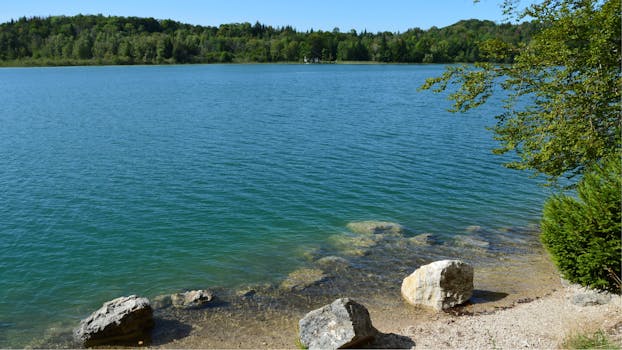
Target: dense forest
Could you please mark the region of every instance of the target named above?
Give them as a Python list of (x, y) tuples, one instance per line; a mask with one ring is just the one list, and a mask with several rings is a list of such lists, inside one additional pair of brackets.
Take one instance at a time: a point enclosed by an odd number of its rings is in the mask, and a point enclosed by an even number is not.
[[(484, 61), (509, 62), (513, 60), (513, 48), (528, 41), (537, 28), (531, 23), (497, 25), (493, 21), (465, 20), (443, 28), (433, 27), (427, 30), (415, 28), (402, 33), (381, 32), (375, 33), (350, 31), (345, 33), (336, 28), (332, 31), (315, 31), (299, 32), (289, 26), (276, 28), (258, 23), (223, 24), (217, 27), (185, 24), (171, 20), (158, 20), (151, 18), (124, 17), (93, 15), (21, 18), (0, 24), (0, 65), (148, 64), (236, 62), (304, 62), (364, 61), (414, 63), (439, 63)], [(488, 56), (484, 53), (486, 45), (505, 46), (509, 54), (502, 57)]]

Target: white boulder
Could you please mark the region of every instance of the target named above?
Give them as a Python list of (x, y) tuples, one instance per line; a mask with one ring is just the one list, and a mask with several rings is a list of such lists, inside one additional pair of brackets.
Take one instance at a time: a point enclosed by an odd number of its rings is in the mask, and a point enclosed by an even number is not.
[(472, 296), (473, 290), (473, 269), (470, 265), (459, 260), (441, 260), (422, 266), (416, 270), (410, 275), (404, 279), (401, 288), (401, 292), (406, 301), (413, 305), (423, 305), (428, 306), (440, 311), (459, 305), (465, 302)]

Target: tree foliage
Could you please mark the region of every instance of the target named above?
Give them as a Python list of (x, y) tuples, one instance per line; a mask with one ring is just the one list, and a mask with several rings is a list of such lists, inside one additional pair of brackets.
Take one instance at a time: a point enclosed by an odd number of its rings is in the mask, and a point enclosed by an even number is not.
[[(480, 55), (496, 63), (513, 55), (513, 63), (499, 66), (489, 62), (449, 67), (441, 77), (429, 79), (422, 88), (441, 91), (454, 86), (459, 88), (449, 96), (454, 102), (453, 111), (463, 111), (477, 107), (486, 102), (499, 87), (506, 92), (504, 113), (498, 115), (494, 133), (501, 146), (496, 153), (515, 151), (520, 160), (507, 164), (511, 168), (532, 170), (547, 175), (551, 183), (563, 176), (570, 178), (581, 174), (607, 156), (620, 153), (621, 67), (621, 43), (620, 0), (545, 0), (521, 10), (518, 18), (530, 17), (537, 30), (529, 42), (515, 47), (492, 38), (480, 46)], [(505, 12), (514, 12), (517, 1), (505, 0)]]
[(551, 253), (556, 264), (568, 280), (588, 286), (620, 293), (620, 288), (614, 276), (621, 276), (621, 267), (622, 245), (620, 235), (622, 228), (621, 202), (622, 184), (622, 163), (619, 156), (611, 156), (601, 164), (596, 165), (592, 170), (587, 172), (577, 186), (578, 199), (565, 195), (552, 196), (545, 204), (542, 225), (542, 241)]
[(0, 64), (7, 65), (133, 64), (197, 63), (226, 62), (300, 62), (306, 57), (311, 60), (325, 61), (361, 61), (431, 63), (473, 62), (483, 60), (498, 62), (511, 62), (514, 56), (498, 57), (486, 57), (481, 54), (480, 45), (487, 42), (501, 42), (512, 48), (528, 41), (535, 26), (528, 22), (516, 25), (506, 24), (498, 25), (490, 21), (471, 20), (461, 21), (444, 28), (433, 28), (426, 30), (415, 28), (402, 33), (383, 32), (374, 34), (366, 32), (358, 33), (354, 30), (344, 33), (337, 28), (332, 31), (316, 31), (298, 32), (289, 26), (277, 28), (259, 23), (243, 23), (223, 24), (217, 27), (184, 24), (170, 20), (158, 20), (151, 18), (90, 16), (79, 15), (71, 17), (59, 16), (43, 18), (37, 17), (25, 18), (0, 24)]

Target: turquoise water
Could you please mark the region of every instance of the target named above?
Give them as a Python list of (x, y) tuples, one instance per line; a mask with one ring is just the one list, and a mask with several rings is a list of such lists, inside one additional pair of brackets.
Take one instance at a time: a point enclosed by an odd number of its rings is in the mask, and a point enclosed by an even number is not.
[(344, 231), (350, 221), (383, 220), (397, 222), (415, 230), (449, 236), (463, 232), (468, 225), (496, 228), (527, 225), (537, 222), (545, 192), (527, 174), (502, 168), (504, 158), (490, 154), (495, 145), (489, 127), (501, 105), (493, 103), (467, 115), (450, 115), (445, 96), (416, 91), (425, 78), (442, 74), (443, 65), (202, 65), (186, 66), (35, 68), (0, 69), (0, 319), (0, 347), (23, 346), (53, 328), (72, 326), (106, 300), (129, 294), (153, 296), (186, 288), (213, 286), (234, 287), (244, 283), (277, 281), (302, 264), (305, 252), (327, 241), (330, 236)]

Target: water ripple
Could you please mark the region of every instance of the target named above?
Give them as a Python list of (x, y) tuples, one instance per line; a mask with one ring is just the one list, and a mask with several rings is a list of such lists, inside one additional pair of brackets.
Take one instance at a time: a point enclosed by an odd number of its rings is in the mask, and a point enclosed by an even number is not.
[(277, 280), (302, 264), (304, 250), (324, 243), (333, 234), (343, 232), (348, 221), (378, 219), (398, 222), (415, 230), (453, 236), (471, 224), (492, 227), (520, 226), (537, 221), (544, 192), (533, 181), (500, 166), (506, 159), (490, 154), (495, 145), (485, 127), (493, 123), (494, 108), (458, 117), (447, 113), (444, 96), (414, 92), (426, 77), (441, 74), (442, 66), (209, 66), (0, 69), (0, 144), (0, 274), (4, 278), (0, 298), (1, 326), (0, 346), (23, 346), (53, 321), (73, 322), (104, 301), (122, 294), (154, 295), (190, 287), (233, 286), (244, 283)]

